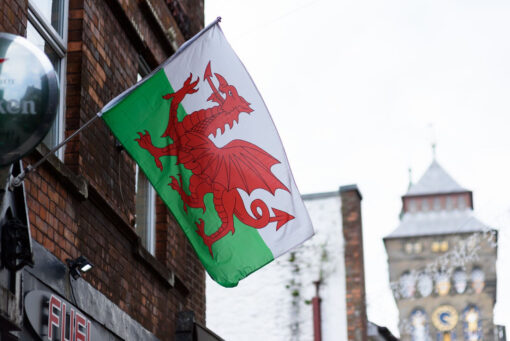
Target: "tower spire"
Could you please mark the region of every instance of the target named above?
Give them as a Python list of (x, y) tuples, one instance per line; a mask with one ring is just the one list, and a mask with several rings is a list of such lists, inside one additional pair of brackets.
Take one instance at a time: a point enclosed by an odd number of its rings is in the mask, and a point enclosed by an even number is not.
[(408, 169), (409, 176), (409, 180), (408, 189), (410, 189), (413, 184), (412, 181), (412, 170), (410, 166)]
[(432, 149), (432, 153), (433, 161), (437, 160), (436, 159), (436, 146), (437, 148), (436, 136), (435, 127), (433, 123), (430, 123), (429, 125), (430, 131), (431, 145)]

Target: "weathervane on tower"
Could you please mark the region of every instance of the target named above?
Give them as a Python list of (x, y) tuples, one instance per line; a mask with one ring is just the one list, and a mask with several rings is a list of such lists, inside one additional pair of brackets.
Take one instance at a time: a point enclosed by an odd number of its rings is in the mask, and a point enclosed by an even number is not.
[(433, 123), (429, 123), (431, 138), (432, 155), (434, 162), (436, 159), (436, 150), (437, 144), (435, 131), (435, 127)]

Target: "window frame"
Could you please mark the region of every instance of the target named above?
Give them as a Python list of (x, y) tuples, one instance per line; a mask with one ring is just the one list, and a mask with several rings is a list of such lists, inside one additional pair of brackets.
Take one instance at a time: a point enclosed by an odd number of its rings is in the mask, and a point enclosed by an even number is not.
[(469, 280), (468, 275), (464, 269), (460, 268), (456, 268), (453, 273), (452, 275), (453, 285), (457, 294), (464, 294), (466, 291), (468, 287), (468, 282)]
[[(434, 281), (432, 277), (429, 273), (423, 271), (418, 274), (416, 284), (418, 294), (419, 293), (420, 297), (424, 297), (422, 298), (428, 297), (433, 294), (435, 288), (434, 285)], [(426, 285), (430, 286), (424, 288), (425, 284)]]
[[(156, 207), (156, 196), (157, 194), (154, 188), (145, 175), (144, 177), (148, 184), (147, 197), (146, 196), (148, 211), (146, 215), (147, 216), (146, 223), (145, 238), (147, 245), (143, 245), (148, 252), (155, 256), (156, 254), (156, 222), (157, 218)], [(137, 82), (141, 81), (144, 77), (150, 73), (150, 68), (143, 57), (140, 54), (138, 59), (139, 65), (137, 77)], [(135, 165), (135, 196), (137, 196), (138, 190), (139, 173), (140, 171), (138, 164)], [(136, 204), (137, 200), (135, 200), (135, 217), (137, 209)], [(136, 219), (135, 230), (138, 223)], [(139, 231), (135, 231), (139, 234)]]
[[(142, 173), (147, 184), (147, 190), (145, 199), (147, 203), (145, 207), (148, 208), (146, 213), (145, 228), (145, 236), (142, 237), (141, 232), (138, 225), (139, 221), (139, 218), (136, 214), (138, 210), (136, 206), (138, 200), (135, 200), (135, 228), (136, 233), (142, 238), (142, 243), (143, 247), (151, 254), (155, 257), (156, 247), (156, 192), (154, 188), (146, 176)], [(135, 174), (135, 193), (136, 199), (138, 196), (139, 181), (140, 169), (136, 163)], [(143, 243), (144, 239), (146, 242), (146, 244)]]
[[(66, 90), (67, 62), (67, 53), (69, 10), (69, 0), (63, 0), (60, 8), (61, 14), (62, 35), (60, 35), (44, 16), (34, 0), (28, 0), (28, 13), (27, 17), (28, 21), (48, 44), (55, 52), (60, 59), (59, 70), (56, 70), (58, 74), (59, 94), (58, 109), (56, 119), (56, 141), (52, 141), (52, 145), (47, 147), (51, 148), (55, 146), (64, 139), (65, 131), (65, 122), (66, 104), (65, 106)], [(56, 151), (56, 156), (63, 161), (65, 146)]]
[(404, 298), (405, 299), (409, 299), (414, 297), (416, 292), (416, 283), (417, 285), (416, 279), (417, 279), (414, 275), (414, 274), (409, 271), (404, 271), (401, 275), (399, 279), (399, 291), (400, 297)]

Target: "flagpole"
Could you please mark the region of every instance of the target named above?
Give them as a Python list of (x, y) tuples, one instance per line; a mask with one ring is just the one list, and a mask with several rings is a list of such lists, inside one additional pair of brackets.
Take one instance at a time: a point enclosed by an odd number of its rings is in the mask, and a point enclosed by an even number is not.
[(68, 137), (60, 143), (54, 147), (48, 152), (38, 161), (33, 165), (29, 165), (23, 169), (21, 173), (17, 176), (11, 179), (9, 185), (9, 189), (12, 189), (13, 187), (17, 187), (21, 185), (26, 175), (38, 168), (47, 158), (71, 140), (75, 136), (95, 121), (100, 116), (96, 114), (95, 116), (88, 121), (82, 126), (74, 132)]

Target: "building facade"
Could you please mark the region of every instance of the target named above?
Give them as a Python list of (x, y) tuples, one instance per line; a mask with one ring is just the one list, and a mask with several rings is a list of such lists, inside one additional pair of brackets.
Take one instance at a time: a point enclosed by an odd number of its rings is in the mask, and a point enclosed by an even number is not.
[[(361, 196), (356, 186), (343, 186), (338, 192), (319, 193), (302, 196), (315, 229), (315, 236), (289, 253), (277, 259), (239, 283), (238, 287), (229, 289), (222, 288), (211, 280), (207, 279), (207, 322), (210, 327), (228, 340), (316, 340), (356, 340), (363, 341), (368, 340), (365, 298), (361, 209)], [(240, 309), (249, 314), (238, 314)]]
[(497, 275), (496, 271), (497, 249), (497, 231), (477, 220), (473, 213), (473, 193), (462, 187), (434, 160), (417, 184), (411, 184), (407, 192), (402, 198), (403, 205), (400, 224), (384, 241), (388, 257), (390, 282), (399, 312), (401, 340), (500, 340), (501, 328), (493, 325), (493, 312), (496, 301)]
[[(205, 273), (191, 246), (171, 215), (130, 157), (121, 147), (103, 122), (97, 120), (46, 161), (24, 181), (27, 219), (23, 223), (29, 226), (32, 256), (34, 265), (19, 270), (6, 268), (4, 258), (0, 267), (0, 340), (191, 340), (198, 331), (204, 335), (205, 313)], [(58, 74), (60, 91), (58, 115), (52, 129), (41, 145), (23, 160), (23, 165), (34, 164), (50, 149), (91, 119), (107, 102), (139, 80), (176, 51), (179, 46), (203, 27), (203, 0), (3, 0), (0, 5), (0, 31), (25, 37), (46, 53)], [(91, 270), (76, 278), (70, 272), (69, 261), (83, 256), (94, 265)], [(12, 194), (5, 184), (12, 170), (8, 168), (1, 170), (0, 203), (5, 204)], [(0, 213), (0, 232), (6, 231), (9, 218), (5, 210)], [(15, 192), (23, 197), (23, 188), (19, 187)], [(8, 248), (3, 246), (2, 255), (6, 254)], [(21, 212), (23, 204), (16, 203)]]

